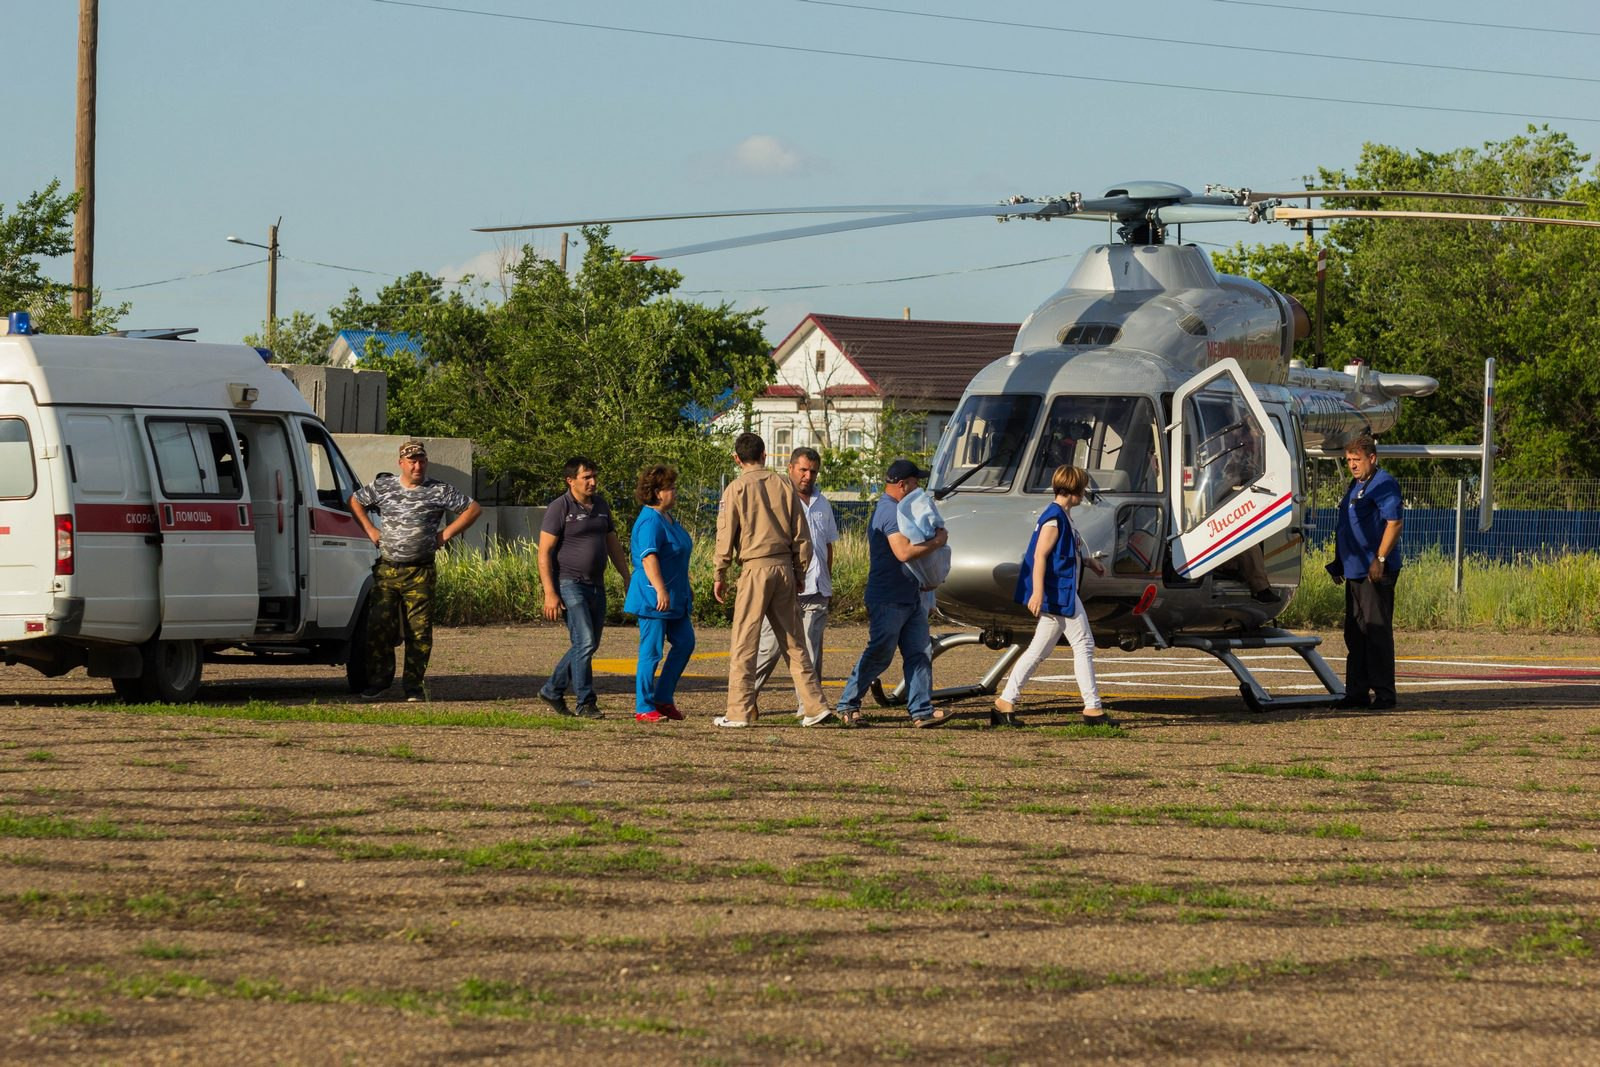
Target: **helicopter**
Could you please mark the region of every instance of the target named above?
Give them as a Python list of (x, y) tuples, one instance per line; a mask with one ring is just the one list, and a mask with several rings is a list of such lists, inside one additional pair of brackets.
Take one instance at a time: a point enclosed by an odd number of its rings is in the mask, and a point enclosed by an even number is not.
[[(1219, 274), (1199, 246), (1182, 242), (1183, 225), (1222, 222), (1306, 224), (1336, 218), (1452, 219), (1600, 228), (1600, 221), (1539, 215), (1294, 206), (1286, 200), (1419, 198), (1533, 206), (1584, 207), (1577, 201), (1408, 190), (1311, 189), (1275, 193), (1208, 185), (1198, 194), (1168, 181), (1136, 181), (1115, 186), (1100, 196), (1011, 197), (997, 204), (823, 206), (628, 216), (478, 228), (482, 232), (702, 218), (819, 214), (867, 216), (741, 236), (629, 256), (643, 262), (844, 231), (961, 218), (1106, 220), (1118, 239), (1087, 248), (1062, 286), (1023, 321), (1010, 353), (979, 371), (968, 385), (932, 456), (928, 489), (940, 503), (953, 552), (950, 576), (937, 590), (935, 611), (961, 630), (934, 637), (932, 653), (980, 642), (1000, 655), (978, 681), (935, 691), (943, 699), (993, 694), (1031, 635), (1035, 620), (1014, 599), (1022, 536), (1052, 499), (1051, 476), (1060, 463), (1084, 467), (1092, 489), (1073, 514), (1073, 525), (1105, 573), (1084, 572), (1079, 592), (1098, 648), (1191, 648), (1215, 657), (1230, 669), (1251, 712), (1325, 704), (1344, 698), (1344, 685), (1317, 650), (1321, 639), (1274, 625), (1298, 588), (1308, 536), (1308, 477), (1316, 459), (1335, 459), (1362, 432), (1380, 437), (1397, 424), (1401, 401), (1434, 393), (1439, 383), (1424, 375), (1384, 373), (1359, 362), (1341, 370), (1306, 366), (1292, 355), (1295, 342), (1310, 335), (1310, 317), (1296, 299), (1251, 279)], [(1478, 445), (1382, 445), (1388, 458), (1477, 458), (1481, 464), (1481, 529), (1492, 521), (1494, 365), (1486, 364), (1483, 435)], [(1266, 648), (1297, 653), (1326, 692), (1269, 693), (1238, 654)], [(904, 682), (891, 692), (875, 683), (875, 697), (885, 706), (904, 701)]]

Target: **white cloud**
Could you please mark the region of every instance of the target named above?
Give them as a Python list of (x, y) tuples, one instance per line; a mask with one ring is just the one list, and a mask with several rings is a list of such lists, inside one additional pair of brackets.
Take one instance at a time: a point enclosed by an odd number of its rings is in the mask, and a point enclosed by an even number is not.
[(523, 246), (500, 247), (483, 252), (460, 264), (443, 267), (436, 275), (448, 284), (456, 284), (470, 274), (477, 282), (486, 282), (495, 287), (503, 287), (509, 284), (509, 274), (521, 258)]
[(756, 134), (746, 138), (735, 147), (732, 153), (732, 162), (736, 170), (756, 176), (780, 176), (794, 174), (808, 168), (810, 162), (805, 155), (776, 137), (764, 134)]

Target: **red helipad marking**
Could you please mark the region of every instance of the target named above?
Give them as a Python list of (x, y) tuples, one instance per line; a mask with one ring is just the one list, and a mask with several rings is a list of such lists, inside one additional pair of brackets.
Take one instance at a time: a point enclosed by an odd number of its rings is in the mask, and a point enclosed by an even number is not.
[(1538, 667), (1523, 668), (1508, 668), (1493, 672), (1429, 672), (1397, 671), (1397, 676), (1422, 679), (1478, 681), (1584, 681), (1600, 683), (1600, 670), (1589, 670), (1572, 668)]

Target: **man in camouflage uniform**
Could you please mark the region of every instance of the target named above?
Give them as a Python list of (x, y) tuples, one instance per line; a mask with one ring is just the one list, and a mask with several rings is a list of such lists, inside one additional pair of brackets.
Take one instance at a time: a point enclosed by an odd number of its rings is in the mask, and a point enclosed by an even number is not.
[[(399, 447), (399, 476), (386, 472), (353, 494), (349, 502), (354, 515), (381, 553), (374, 567), (374, 587), (368, 615), (368, 688), (361, 693), (363, 699), (377, 700), (393, 682), (394, 628), (397, 612), (404, 621), (405, 653), (403, 683), (406, 700), (416, 702), (427, 700), (424, 678), (431, 651), (431, 611), (435, 585), (434, 555), (443, 545), (466, 530), (482, 514), (479, 504), (447, 483), (426, 477), (428, 458), (424, 443), (408, 439)], [(382, 531), (369, 519), (368, 508), (379, 510), (383, 520)], [(440, 525), (448, 512), (458, 516), (441, 530)]]

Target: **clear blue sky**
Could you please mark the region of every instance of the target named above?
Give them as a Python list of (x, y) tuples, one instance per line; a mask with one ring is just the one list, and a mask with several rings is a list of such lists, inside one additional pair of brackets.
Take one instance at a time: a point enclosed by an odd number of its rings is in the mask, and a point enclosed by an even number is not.
[[(263, 253), (224, 242), (229, 234), (264, 243), (268, 225), (282, 215), (279, 311), (323, 312), (355, 284), (365, 292), (410, 269), (449, 274), (489, 265), (510, 241), (471, 232), (471, 226), (621, 213), (862, 202), (986, 202), (1014, 194), (1096, 193), (1131, 178), (1289, 189), (1320, 166), (1353, 168), (1364, 141), (1441, 151), (1503, 139), (1543, 121), (1600, 155), (1600, 8), (1581, 0), (1327, 1), (1152, 0), (1131, 5), (1013, 0), (881, 0), (877, 5), (773, 0), (455, 0), (425, 7), (367, 0), (102, 0), (96, 281), (108, 299), (134, 301), (124, 326), (200, 326), (203, 340), (232, 341), (259, 328), (265, 313), (266, 265), (246, 265)], [(767, 336), (778, 340), (807, 312), (1017, 321), (1061, 282), (1076, 252), (1106, 236), (1103, 224), (979, 219), (820, 238), (673, 261), (694, 299), (767, 307)], [(4, 7), (6, 148), (0, 155), (0, 203), (10, 204), (73, 168), (77, 7), (75, 0), (37, 0)], [(613, 234), (620, 245), (649, 250), (763, 228), (761, 222), (640, 224)], [(1294, 239), (1285, 227), (1189, 227), (1184, 238), (1230, 243)], [(532, 239), (548, 255), (560, 238), (545, 231)], [(973, 269), (1059, 256), (1028, 267)], [(942, 278), (862, 284), (924, 273)]]

